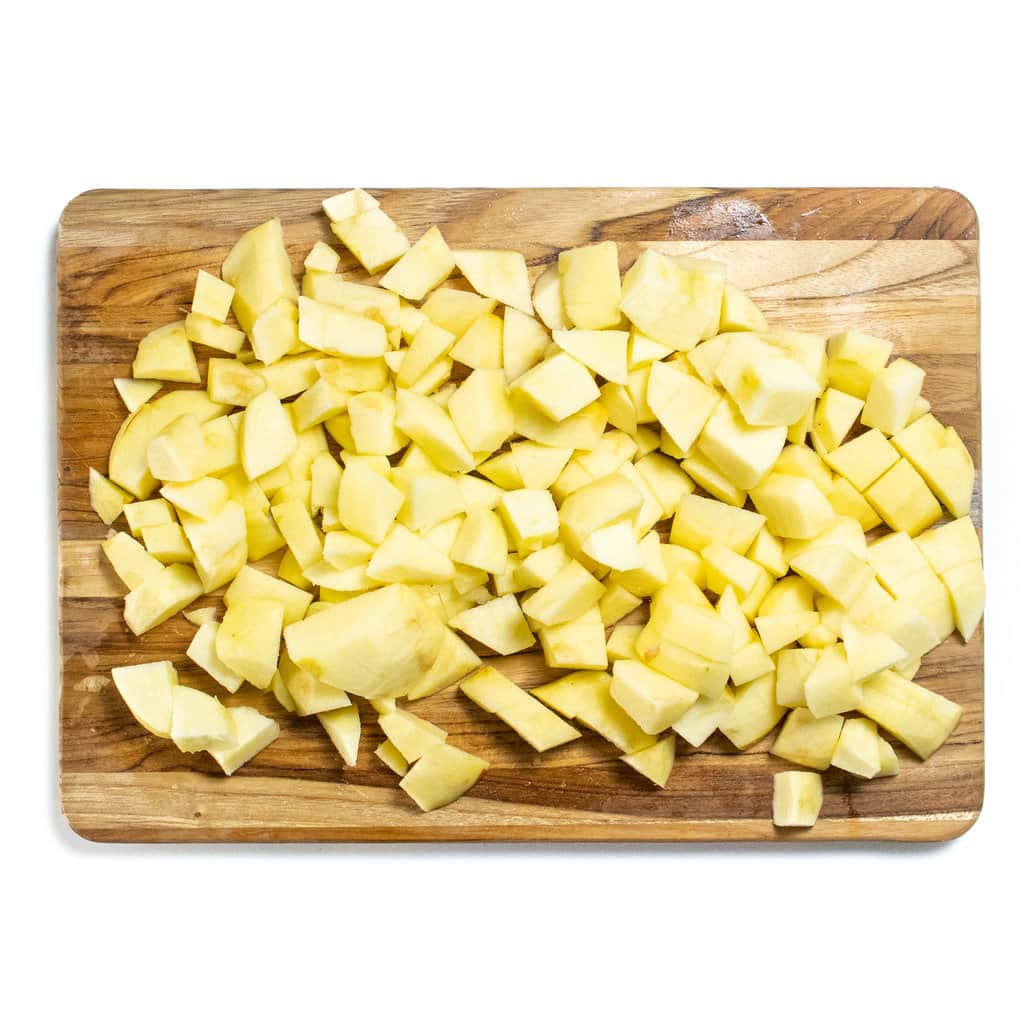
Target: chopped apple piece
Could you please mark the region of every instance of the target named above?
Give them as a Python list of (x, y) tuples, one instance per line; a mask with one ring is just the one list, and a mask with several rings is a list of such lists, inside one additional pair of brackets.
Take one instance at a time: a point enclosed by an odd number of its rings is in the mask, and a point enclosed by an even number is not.
[(823, 793), (821, 776), (811, 772), (788, 771), (777, 773), (773, 779), (773, 824), (778, 827), (811, 827), (817, 822), (823, 802)]
[(627, 346), (629, 335), (627, 331), (609, 330), (584, 330), (578, 327), (571, 330), (554, 332), (554, 341), (558, 347), (607, 381), (625, 385), (627, 381)]
[(460, 272), (479, 294), (512, 307), (528, 315), (533, 313), (528, 273), (524, 257), (519, 252), (496, 250), (458, 250), (453, 253), (455, 263)]
[[(335, 234), (370, 274), (374, 274), (397, 262), (410, 248), (407, 237), (389, 216), (378, 206), (362, 209), (352, 215), (341, 220), (332, 219), (331, 228)], [(334, 206), (335, 212), (342, 212), (340, 203)]]
[(577, 721), (596, 732), (625, 753), (634, 753), (654, 744), (656, 737), (642, 730), (611, 696), (612, 677), (605, 672), (593, 671), (578, 671), (533, 689), (531, 694), (563, 716)]
[(470, 789), (489, 766), (485, 760), (446, 744), (442, 744), (431, 749), (410, 768), (399, 784), (423, 811), (431, 811), (447, 805), (457, 799)]
[(880, 431), (871, 429), (823, 456), (827, 464), (834, 470), (849, 480), (856, 489), (863, 493), (878, 479), (899, 460), (899, 453)]
[(369, 698), (402, 695), (409, 689), (437, 656), (444, 639), (444, 626), (411, 587), (396, 584), (357, 596), (317, 615), (286, 627), (283, 635), (290, 657), (301, 667), (309, 669), (328, 685)]
[(217, 653), (216, 646), (219, 624), (215, 622), (206, 622), (201, 625), (185, 653), (190, 659), (231, 693), (237, 692), (244, 681), (243, 677), (223, 662)]
[(667, 363), (653, 362), (650, 367), (646, 393), (646, 400), (652, 413), (663, 426), (682, 454), (686, 454), (700, 435), (720, 400), (719, 393), (698, 379), (683, 372), (676, 366)]
[(149, 333), (140, 341), (132, 367), (133, 377), (137, 379), (152, 379), (188, 383), (200, 383), (201, 379), (193, 350), (186, 334), (184, 320), (157, 329)]
[(876, 723), (863, 718), (849, 718), (844, 721), (840, 738), (831, 760), (832, 765), (850, 773), (866, 779), (874, 778), (882, 768)]
[(740, 749), (745, 749), (764, 737), (774, 728), (787, 710), (777, 703), (775, 695), (775, 673), (769, 673), (745, 685), (737, 691), (735, 703), (728, 717), (719, 728), (733, 745)]
[(620, 321), (619, 302), (622, 297), (618, 263), (618, 249), (615, 241), (605, 241), (592, 245), (563, 251), (559, 254), (558, 265), (561, 301), (570, 320), (579, 328), (597, 330), (615, 326)]
[(719, 728), (726, 722), (731, 714), (735, 701), (735, 691), (727, 685), (718, 696), (706, 696), (702, 694), (694, 704), (672, 725), (672, 729), (692, 746), (699, 747)]
[(241, 569), (224, 594), (224, 605), (229, 608), (233, 603), (250, 600), (267, 600), (277, 602), (282, 607), (282, 625), (287, 626), (303, 619), (312, 599), (309, 593), (280, 579), (275, 578), (250, 565), (246, 565)]
[(400, 777), (405, 775), (409, 768), (409, 763), (402, 755), (390, 740), (386, 740), (375, 748), (374, 753), (388, 768)]
[(578, 617), (554, 626), (541, 626), (538, 632), (547, 667), (557, 669), (605, 669), (608, 663), (603, 619), (598, 607), (593, 607)]
[(925, 375), (922, 369), (906, 359), (896, 359), (882, 370), (873, 378), (865, 400), (861, 421), (865, 426), (878, 429), (890, 436), (897, 433), (907, 425), (912, 411), (920, 394)]
[(709, 459), (734, 486), (747, 491), (762, 481), (778, 458), (786, 442), (786, 428), (782, 426), (750, 426), (744, 420), (738, 408), (729, 399), (722, 399), (708, 418), (701, 433), (698, 445), (700, 452)]
[(818, 649), (788, 648), (778, 652), (776, 660), (777, 671), (776, 686), (777, 701), (782, 705), (791, 708), (806, 707), (806, 699), (804, 685), (814, 668), (820, 655)]
[(181, 610), (203, 593), (203, 588), (196, 573), (188, 566), (180, 564), (172, 564), (162, 568), (160, 572), (147, 577), (135, 586), (125, 598), (124, 618), (131, 631), (137, 636), (159, 625)]
[(819, 613), (808, 611), (798, 611), (774, 615), (758, 616), (755, 620), (755, 626), (767, 653), (772, 654), (795, 642), (820, 623)]
[(379, 544), (387, 534), (405, 500), (403, 493), (389, 481), (379, 474), (361, 464), (351, 464), (344, 470), (338, 494), (337, 508), (339, 519), (345, 528), (372, 544)]
[(505, 492), (498, 501), (498, 510), (506, 526), (512, 546), (523, 555), (540, 549), (556, 541), (559, 533), (559, 514), (549, 493), (545, 490), (521, 488)]
[(767, 529), (778, 537), (804, 539), (817, 537), (835, 521), (836, 513), (828, 499), (810, 479), (772, 471), (761, 483), (750, 490), (750, 496), (756, 509), (766, 517)]
[(904, 678), (895, 672), (887, 670), (865, 681), (856, 710), (870, 718), (898, 739), (924, 760), (944, 744), (959, 723), (963, 710), (960, 706), (944, 697)]
[(862, 700), (862, 688), (860, 682), (855, 680), (849, 666), (844, 648), (841, 644), (830, 644), (821, 648), (819, 657), (804, 683), (804, 694), (807, 706), (814, 715), (819, 718), (854, 710)]
[(116, 389), (129, 413), (135, 412), (161, 389), (162, 385), (159, 381), (140, 380), (129, 378), (114, 378), (114, 384)]
[(454, 631), (448, 630), (445, 634), (440, 650), (434, 662), (426, 674), (410, 688), (405, 697), (411, 701), (429, 696), (456, 683), (481, 664), (481, 660), (463, 640)]
[(834, 388), (827, 388), (819, 399), (815, 407), (812, 430), (815, 438), (826, 452), (831, 452), (842, 445), (847, 435), (861, 413), (865, 403), (860, 399)]
[(522, 689), (492, 666), (481, 668), (459, 686), (461, 691), (484, 710), (499, 717), (539, 753), (571, 741), (580, 737), (580, 732), (562, 720), (528, 692)]
[(450, 619), (450, 625), (501, 655), (513, 654), (533, 646), (535, 640), (518, 602), (514, 595), (507, 594), (485, 603), (463, 611)]
[(524, 373), (515, 383), (515, 390), (529, 400), (539, 410), (554, 422), (561, 422), (600, 398), (600, 392), (590, 372), (578, 361), (563, 350)]
[(115, 686), (134, 717), (147, 731), (161, 738), (171, 738), (174, 693), (178, 685), (178, 676), (170, 661), (161, 661), (113, 668), (111, 673)]
[(475, 369), (503, 369), (503, 320), (493, 313), (485, 313), (477, 318), (450, 350), (450, 356), (456, 361)]
[(227, 776), (231, 775), (265, 748), (279, 736), (280, 728), (274, 720), (249, 707), (239, 706), (226, 709), (234, 727), (234, 739), (226, 743), (218, 742), (213, 743), (207, 748)]
[(614, 662), (610, 692), (613, 699), (646, 733), (655, 734), (673, 725), (697, 700), (699, 696), (697, 692), (669, 677), (651, 669), (639, 661), (624, 659)]
[(674, 766), (676, 743), (674, 733), (669, 733), (653, 745), (637, 753), (621, 755), (620, 759), (660, 788), (664, 788)]
[(781, 730), (771, 748), (771, 754), (806, 767), (825, 771), (832, 763), (844, 726), (844, 718), (839, 715), (816, 716), (806, 708), (796, 708), (788, 714)]
[(283, 607), (276, 601), (251, 598), (233, 601), (227, 608), (215, 636), (215, 652), (220, 661), (235, 673), (260, 689), (268, 689), (278, 665), (283, 618)]
[(740, 555), (747, 551), (766, 521), (764, 516), (742, 508), (723, 507), (721, 503), (693, 494), (681, 497), (672, 527), (671, 542), (699, 553), (710, 543), (717, 541)]
[(358, 709), (354, 704), (344, 707), (318, 713), (318, 718), (346, 766), (352, 767), (356, 765), (361, 728), (361, 724)]
[(924, 481), (907, 459), (901, 458), (880, 477), (864, 491), (864, 496), (889, 528), (896, 532), (903, 531), (913, 537), (939, 520), (942, 515), (942, 510)]
[(304, 717), (349, 706), (351, 702), (348, 694), (338, 688), (327, 686), (313, 673), (299, 667), (291, 660), (286, 650), (282, 650), (279, 662), (279, 671), (275, 678), (280, 678), (281, 686), (293, 704), (293, 710), (299, 715)]
[(554, 626), (578, 617), (597, 604), (606, 588), (576, 561), (570, 561), (546, 584), (530, 596), (523, 604), (522, 611), (543, 626)]
[(177, 747), (184, 752), (199, 752), (213, 746), (229, 746), (236, 741), (234, 720), (225, 707), (215, 698), (201, 691), (178, 684), (173, 690), (173, 704), (170, 737)]
[(861, 399), (866, 399), (873, 379), (883, 370), (891, 354), (893, 346), (889, 341), (855, 331), (846, 331), (828, 338), (828, 385)]
[(403, 254), (381, 279), (381, 286), (392, 291), (413, 302), (420, 301), (450, 275), (455, 266), (454, 258), (441, 232), (436, 226), (431, 226), (410, 249)]
[(133, 501), (132, 496), (110, 481), (96, 470), (90, 467), (89, 472), (89, 490), (90, 504), (93, 510), (106, 525), (110, 525), (120, 516), (126, 505)]

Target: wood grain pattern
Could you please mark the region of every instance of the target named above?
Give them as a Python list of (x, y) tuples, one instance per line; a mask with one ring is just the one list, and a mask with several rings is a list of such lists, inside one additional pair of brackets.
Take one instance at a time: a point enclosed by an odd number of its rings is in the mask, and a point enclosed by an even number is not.
[[(501, 724), (452, 690), (419, 702), (417, 710), (449, 731), (453, 743), (489, 759), (493, 765), (469, 796), (440, 811), (423, 816), (396, 787), (396, 779), (371, 753), (382, 737), (368, 712), (357, 767), (345, 769), (317, 722), (286, 716), (271, 698), (247, 688), (225, 702), (253, 704), (282, 722), (282, 737), (230, 779), (223, 778), (208, 755), (188, 755), (141, 730), (124, 707), (108, 678), (113, 665), (171, 657), (187, 683), (217, 690), (182, 654), (194, 629), (180, 616), (136, 640), (120, 619), (122, 587), (97, 551), (105, 530), (88, 507), (87, 467), (105, 468), (110, 441), (124, 414), (110, 378), (129, 374), (136, 342), (148, 330), (178, 316), (188, 304), (197, 269), (215, 270), (240, 232), (270, 216), (281, 216), (296, 272), (314, 240), (332, 241), (318, 201), (339, 188), (306, 191), (90, 192), (69, 203), (61, 219), (58, 252), (59, 503), (62, 673), (60, 718), (62, 806), (72, 828), (90, 839), (111, 841), (556, 840), (723, 840), (942, 839), (961, 834), (978, 815), (983, 792), (982, 631), (967, 645), (952, 637), (926, 660), (918, 679), (965, 706), (964, 718), (948, 744), (924, 764), (900, 748), (900, 776), (863, 783), (837, 771), (826, 772), (823, 817), (812, 831), (777, 831), (770, 823), (771, 776), (787, 765), (767, 755), (768, 740), (740, 755), (720, 736), (694, 751), (683, 743), (667, 791), (658, 791), (617, 759), (617, 751), (593, 735), (542, 756), (533, 754)], [(926, 394), (940, 418), (957, 426), (980, 467), (977, 222), (970, 204), (957, 193), (936, 189), (866, 190), (557, 189), (553, 190), (402, 190), (376, 193), (413, 238), (435, 221), (454, 245), (511, 246), (524, 252), (535, 274), (565, 247), (607, 237), (619, 242), (625, 265), (648, 243), (670, 251), (705, 253), (728, 262), (732, 280), (751, 291), (773, 322), (825, 333), (851, 325), (886, 336), (927, 370)], [(527, 687), (554, 676), (535, 652), (494, 661)], [(980, 473), (973, 514), (980, 526)]]

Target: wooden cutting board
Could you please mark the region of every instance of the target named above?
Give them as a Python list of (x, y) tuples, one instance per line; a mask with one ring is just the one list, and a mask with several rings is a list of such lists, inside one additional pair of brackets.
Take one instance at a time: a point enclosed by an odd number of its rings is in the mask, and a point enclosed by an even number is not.
[[(445, 728), (456, 745), (486, 757), (493, 765), (467, 797), (436, 813), (419, 813), (372, 751), (382, 738), (368, 707), (357, 767), (345, 769), (317, 721), (291, 718), (268, 696), (247, 688), (226, 703), (250, 703), (281, 721), (282, 737), (229, 780), (207, 755), (187, 755), (138, 727), (109, 681), (112, 666), (170, 657), (187, 683), (217, 689), (183, 654), (194, 629), (179, 616), (137, 640), (121, 619), (123, 588), (98, 553), (106, 529), (89, 510), (87, 468), (105, 469), (111, 439), (125, 414), (110, 379), (129, 375), (136, 343), (148, 330), (183, 315), (199, 268), (215, 272), (240, 232), (272, 216), (280, 216), (296, 273), (314, 240), (333, 241), (319, 202), (338, 188), (306, 191), (97, 191), (72, 200), (60, 220), (57, 265), (59, 302), (57, 331), (61, 646), (60, 785), (64, 814), (79, 835), (103, 841), (559, 840), (944, 839), (963, 833), (980, 811), (983, 790), (982, 631), (966, 646), (955, 636), (926, 658), (918, 680), (965, 706), (963, 720), (948, 743), (925, 764), (901, 747), (898, 777), (864, 783), (834, 769), (826, 773), (822, 820), (810, 831), (776, 831), (770, 822), (772, 775), (791, 766), (767, 754), (768, 740), (741, 754), (719, 735), (695, 751), (682, 742), (667, 790), (659, 791), (618, 760), (612, 747), (592, 735), (541, 757), (453, 689), (418, 703), (415, 710)], [(605, 238), (618, 241), (625, 265), (646, 244), (725, 260), (733, 282), (750, 290), (773, 323), (827, 334), (850, 325), (895, 340), (896, 353), (918, 361), (928, 372), (925, 392), (939, 418), (956, 426), (980, 468), (979, 337), (976, 215), (958, 193), (935, 189), (823, 190), (604, 189), (505, 190), (396, 190), (376, 193), (412, 239), (436, 221), (453, 247), (512, 247), (524, 252), (534, 275), (567, 247)], [(495, 660), (501, 669), (528, 686), (552, 677), (537, 653)], [(973, 512), (980, 526), (980, 483)]]

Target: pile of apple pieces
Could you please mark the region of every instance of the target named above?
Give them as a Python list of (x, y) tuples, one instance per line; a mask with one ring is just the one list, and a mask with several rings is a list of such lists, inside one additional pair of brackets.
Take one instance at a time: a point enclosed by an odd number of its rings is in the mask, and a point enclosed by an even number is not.
[[(371, 702), (387, 740), (375, 751), (424, 810), (444, 805), (473, 785), (487, 763), (448, 744), (445, 732), (409, 710), (408, 704), (461, 681), (462, 692), (542, 752), (581, 735), (568, 719), (608, 739), (631, 767), (663, 787), (674, 763), (676, 735), (699, 747), (718, 729), (740, 750), (763, 739), (786, 717), (771, 752), (816, 772), (834, 765), (864, 779), (896, 773), (899, 761), (878, 726), (925, 759), (946, 740), (959, 720), (960, 707), (912, 682), (922, 658), (957, 627), (966, 641), (980, 620), (984, 594), (980, 547), (968, 514), (974, 479), (972, 459), (955, 431), (930, 415), (920, 367), (892, 356), (891, 342), (853, 331), (826, 337), (770, 327), (751, 299), (727, 280), (723, 264), (645, 250), (622, 277), (615, 242), (564, 251), (531, 285), (523, 256), (511, 251), (451, 250), (435, 226), (412, 245), (373, 197), (357, 189), (324, 201), (333, 232), (377, 284), (339, 275), (339, 254), (319, 241), (307, 257), (300, 295), (276, 219), (245, 233), (222, 264), (222, 280), (200, 271), (190, 314), (141, 340), (131, 378), (115, 382), (131, 412), (112, 443), (107, 478), (91, 470), (92, 505), (108, 525), (124, 513), (130, 531), (110, 534), (103, 551), (127, 587), (125, 621), (139, 635), (225, 585), (223, 619), (208, 607), (184, 613), (199, 626), (187, 655), (232, 694), (245, 683), (272, 692), (287, 710), (319, 718), (349, 766), (357, 756), (361, 720), (352, 696)], [(226, 750), (224, 709), (213, 697), (202, 712), (159, 662), (151, 687), (118, 687), (141, 723), (187, 749)], [(540, 645), (546, 664), (569, 674), (527, 692), (480, 659), (459, 634), (502, 656)], [(787, 772), (776, 781), (776, 823), (810, 824), (821, 804), (821, 779), (813, 773)], [(206, 390), (176, 390), (154, 399), (160, 381), (202, 383), (193, 343), (222, 351), (207, 361)], [(283, 550), (276, 574), (248, 565)], [(172, 718), (144, 706), (151, 690)]]

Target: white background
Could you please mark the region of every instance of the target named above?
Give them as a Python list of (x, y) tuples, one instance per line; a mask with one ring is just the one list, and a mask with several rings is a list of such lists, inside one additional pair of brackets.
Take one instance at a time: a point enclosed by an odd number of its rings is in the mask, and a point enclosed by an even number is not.
[[(1013, 30), (987, 3), (608, 3), (228, 4), (177, 2), (173, 4), (23, 4), (5, 30), (2, 279), (5, 283), (3, 441), (4, 634), (4, 868), (0, 875), (5, 1019), (194, 1021), (332, 1018), (463, 1021), (688, 1018), (705, 1010), (729, 1021), (829, 1019), (1008, 1020), (1019, 1001), (1021, 664), (1014, 632), (1022, 605), (1018, 464), (1021, 445), (1020, 59)], [(987, 797), (980, 823), (961, 840), (939, 847), (801, 848), (103, 848), (74, 838), (56, 811), (53, 309), (54, 230), (64, 202), (92, 186), (331, 186), (460, 185), (941, 185), (961, 189), (978, 207), (982, 236), (987, 693)]]

